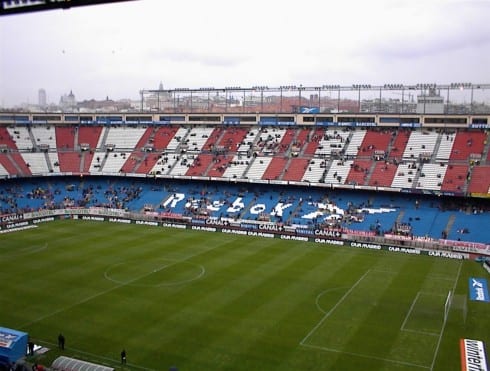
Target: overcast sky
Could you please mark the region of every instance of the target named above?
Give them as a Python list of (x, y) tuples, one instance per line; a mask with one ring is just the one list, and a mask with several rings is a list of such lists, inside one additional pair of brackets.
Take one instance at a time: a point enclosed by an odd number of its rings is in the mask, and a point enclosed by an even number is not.
[(327, 84), (442, 83), (461, 82), (490, 83), (490, 0), (248, 0), (244, 1), (208, 0), (138, 0), (134, 1), (0, 17), (0, 106), (26, 102), (37, 103), (38, 88), (46, 89), (49, 102), (59, 102), (60, 96), (72, 90), (78, 100), (111, 98), (115, 99), (128, 98), (137, 99), (141, 88), (157, 88), (161, 80), (165, 88), (198, 87), (305, 85), (310, 86)]

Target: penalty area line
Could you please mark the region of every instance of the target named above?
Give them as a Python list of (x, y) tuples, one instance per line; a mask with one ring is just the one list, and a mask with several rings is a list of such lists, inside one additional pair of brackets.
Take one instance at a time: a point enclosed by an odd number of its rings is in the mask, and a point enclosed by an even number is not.
[(420, 291), (419, 291), (416, 296), (412, 302), (411, 306), (410, 307), (400, 328), (400, 331), (403, 331), (405, 327), (407, 321), (410, 316), (417, 301), (421, 293)]

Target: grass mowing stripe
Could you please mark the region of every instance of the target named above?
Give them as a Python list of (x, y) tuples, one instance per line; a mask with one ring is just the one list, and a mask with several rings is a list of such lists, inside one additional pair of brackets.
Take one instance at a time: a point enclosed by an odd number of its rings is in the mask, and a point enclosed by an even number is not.
[[(397, 352), (409, 354), (420, 347), (424, 335), (399, 331), (399, 336), (383, 344), (391, 351), (385, 358), (381, 352), (373, 354), (381, 359), (363, 358), (379, 328), (386, 326), (385, 313), (395, 313), (395, 306), (402, 308), (396, 328), (398, 330), (418, 291), (440, 294), (452, 287), (448, 279), (456, 273), (456, 264), (451, 260), (281, 240), (228, 235), (111, 223), (88, 223), (68, 220), (40, 225), (37, 229), (2, 236), (1, 245), (13, 250), (48, 242), (48, 249), (20, 258), (2, 258), (0, 277), (5, 282), (0, 297), (0, 323), (12, 328), (114, 286), (102, 274), (111, 264), (139, 260), (142, 266), (131, 270), (144, 274), (144, 266), (152, 266), (152, 260), (185, 258), (221, 243), (221, 247), (194, 257), (188, 261), (206, 268), (206, 277), (188, 284), (165, 287), (138, 287), (127, 285), (30, 326), (28, 332), (33, 339), (55, 343), (58, 332), (62, 331), (68, 339), (66, 355), (104, 362), (117, 361), (112, 365), (119, 371), (118, 358), (122, 346), (128, 350), (128, 361), (139, 367), (154, 370), (164, 370), (175, 364), (180, 369), (247, 371), (253, 369), (291, 371), (300, 369), (371, 370), (410, 370), (431, 364), (435, 346), (430, 347), (429, 361), (417, 362), (414, 357), (397, 360), (414, 360), (413, 365), (389, 362)], [(455, 355), (454, 346), (462, 335), (488, 341), (490, 308), (468, 302), (468, 319), (463, 326), (453, 311), (442, 335), (433, 371), (457, 369), (460, 355)], [(351, 345), (357, 347), (342, 353), (312, 348), (311, 344), (328, 345), (317, 341), (343, 311), (351, 311), (361, 300), (369, 304), (369, 291), (390, 273), (394, 277), (378, 300), (377, 311), (371, 310), (363, 320), (353, 323)], [(305, 345), (298, 344), (369, 268), (375, 276), (367, 276), (324, 323), (319, 333), (312, 334)], [(463, 262), (457, 287), (460, 294), (468, 292), (466, 276), (479, 276), (482, 267), (470, 262)], [(137, 282), (153, 283), (161, 275), (183, 277), (190, 268), (177, 264), (166, 271), (158, 272)], [(49, 364), (61, 352), (54, 349), (42, 356), (42, 363)], [(325, 313), (319, 312), (314, 301), (322, 291), (339, 287), (345, 288), (328, 292), (318, 299)], [(418, 321), (424, 319), (423, 308), (416, 304), (413, 311), (421, 311)], [(346, 329), (340, 328), (336, 336), (342, 337)], [(129, 277), (128, 273), (121, 272), (122, 277)]]
[[(318, 271), (325, 271), (324, 275), (334, 274), (335, 269), (341, 269), (342, 265), (325, 259), (312, 259), (312, 255), (319, 254), (319, 250), (305, 249), (304, 244), (290, 243), (284, 244), (277, 240), (268, 244), (267, 250), (263, 251), (254, 265), (254, 269), (245, 276), (241, 276), (241, 269), (235, 267), (231, 270), (238, 283), (232, 290), (236, 298), (231, 302), (223, 303), (215, 296), (206, 298), (216, 309), (206, 317), (205, 327), (213, 329), (211, 337), (207, 336), (204, 342), (199, 342), (199, 353), (183, 364), (186, 369), (200, 369), (205, 366), (206, 359), (211, 358), (215, 355), (218, 368), (232, 368), (236, 370), (248, 370), (254, 367), (250, 363), (251, 359), (243, 354), (254, 354), (255, 363), (259, 358), (265, 369), (269, 369), (280, 364), (285, 357), (273, 357), (276, 352), (269, 342), (273, 337), (283, 351), (286, 347), (293, 350), (297, 347), (297, 337), (290, 334), (281, 337), (276, 335), (276, 331), (268, 331), (271, 327), (279, 333), (284, 333), (284, 325), (286, 329), (291, 322), (302, 321), (304, 316), (297, 317), (290, 315), (287, 322), (279, 321), (300, 305), (304, 308), (307, 301), (306, 308), (316, 315), (312, 298), (298, 304), (289, 290), (291, 285), (296, 287), (295, 294), (310, 292), (313, 299), (319, 288), (312, 287), (312, 278), (317, 276)], [(280, 251), (282, 256), (286, 250), (288, 254), (278, 259), (264, 261), (263, 259), (277, 254), (276, 250)], [(184, 334), (174, 340), (179, 343), (192, 336), (193, 331), (191, 327), (188, 334)], [(220, 355), (220, 349), (231, 348), (231, 355)], [(342, 258), (351, 260), (353, 254), (341, 254)], [(204, 312), (202, 301), (197, 300), (196, 305)], [(270, 352), (264, 353), (261, 345), (270, 347)], [(236, 296), (235, 290), (240, 290), (240, 296)], [(302, 324), (298, 332), (304, 328)], [(202, 326), (199, 322), (196, 327)], [(193, 316), (199, 316), (198, 312)]]
[(384, 363), (386, 362), (395, 364), (424, 369), (429, 369), (428, 366), (402, 361), (395, 360), (369, 355), (342, 350), (329, 348), (315, 345), (305, 344), (301, 344), (304, 346), (309, 348), (316, 349), (329, 352), (337, 353), (350, 356), (364, 358), (369, 360), (373, 360), (380, 361)]
[[(219, 325), (219, 330), (195, 356), (191, 357), (196, 364), (185, 364), (186, 368), (194, 369), (207, 359), (218, 349), (222, 349), (226, 344), (233, 343), (234, 364), (246, 364), (246, 359), (241, 359), (243, 353), (248, 354), (250, 349), (259, 344), (263, 336), (271, 336), (267, 330), (276, 324), (290, 310), (287, 299), (292, 297), (288, 294), (291, 285), (296, 283), (304, 289), (304, 282), (287, 280), (285, 279), (291, 276), (291, 271), (299, 265), (308, 270), (320, 265), (321, 261), (310, 259), (308, 250), (294, 251), (295, 255), (291, 256), (290, 252), (281, 255), (281, 260), (275, 259), (262, 265), (252, 272), (250, 279), (244, 278), (249, 283), (234, 300), (216, 308), (209, 320), (215, 323), (219, 322), (224, 318), (229, 324)], [(223, 362), (220, 367), (230, 367), (230, 364)], [(272, 362), (271, 358), (267, 357), (263, 360)], [(237, 334), (242, 334), (237, 342), (236, 340)], [(269, 366), (264, 364), (265, 369)], [(264, 271), (263, 267), (268, 267)]]
[[(35, 323), (43, 320), (50, 317), (87, 302), (93, 299), (101, 296), (137, 281), (153, 273), (154, 272), (148, 272), (129, 281), (124, 283), (119, 284), (113, 287), (90, 296), (83, 299), (66, 307), (61, 308), (55, 311), (39, 317), (20, 326), (19, 325), (19, 329), (26, 329), (31, 325)], [(179, 262), (181, 262), (186, 261), (206, 252), (217, 248), (221, 245), (218, 244), (206, 250), (203, 250), (199, 252), (189, 256)], [(169, 267), (178, 263), (177, 261), (168, 265)]]
[[(198, 281), (191, 285), (183, 287), (178, 290), (157, 290), (165, 295), (161, 305), (155, 304), (155, 308), (161, 308), (165, 321), (159, 329), (153, 326), (155, 330), (151, 330), (144, 335), (159, 339), (158, 343), (151, 343), (150, 347), (155, 347), (152, 357), (158, 357), (158, 348), (165, 348), (167, 353), (172, 354), (174, 361), (182, 367), (189, 355), (189, 348), (198, 342), (199, 348), (207, 346), (208, 340), (214, 332), (213, 327), (209, 327), (211, 323), (219, 325), (222, 321), (226, 321), (228, 316), (223, 316), (217, 321), (212, 321), (214, 308), (222, 306), (220, 297), (235, 296), (236, 289), (223, 291), (221, 274), (208, 275), (205, 280)], [(270, 259), (278, 258), (278, 254), (271, 254), (263, 245), (276, 244), (274, 240), (260, 240), (263, 246), (257, 246), (257, 241), (245, 240), (250, 245), (249, 262), (248, 266), (257, 266), (258, 254), (266, 256)], [(220, 269), (208, 259), (220, 262), (220, 257), (215, 250), (210, 253), (199, 257), (199, 262), (211, 270)], [(232, 247), (221, 250), (226, 255), (239, 253), (240, 259), (243, 259), (242, 249)], [(238, 266), (230, 268), (229, 259), (224, 258), (222, 269), (238, 270)], [(245, 277), (239, 277), (241, 273), (237, 272), (237, 279), (243, 281)], [(293, 254), (289, 250), (283, 249), (283, 253)], [(136, 342), (145, 340), (139, 339), (136, 333)], [(211, 299), (213, 292), (218, 295)], [(201, 339), (201, 332), (206, 338)], [(170, 296), (164, 294), (170, 292)], [(161, 359), (162, 364), (166, 360)], [(207, 331), (202, 331), (203, 327)]]
[[(265, 281), (258, 289), (257, 296), (261, 297), (263, 302), (251, 311), (252, 319), (246, 317), (238, 318), (239, 322), (234, 326), (234, 332), (242, 334), (246, 341), (242, 345), (240, 352), (240, 364), (244, 365), (241, 369), (245, 370), (253, 368), (253, 364), (249, 363), (247, 355), (252, 354), (263, 359), (264, 368), (284, 369), (284, 356), (278, 354), (278, 349), (292, 354), (298, 347), (298, 339), (304, 336), (304, 329), (317, 318), (319, 313), (314, 306), (314, 297), (329, 278), (336, 276), (340, 272), (347, 270), (355, 258), (355, 254), (344, 254), (336, 259), (311, 259), (317, 252), (313, 250), (309, 250), (307, 254), (295, 259), (271, 278), (273, 282)], [(230, 341), (234, 334), (230, 333), (223, 339)], [(302, 301), (291, 300), (296, 297), (305, 297)], [(264, 353), (262, 348), (268, 348), (270, 352)], [(267, 298), (267, 292), (274, 293)], [(294, 281), (287, 278), (295, 277)], [(324, 278), (319, 280), (320, 275)], [(248, 331), (249, 327), (253, 331)]]
[[(208, 328), (210, 321), (215, 321), (217, 327), (224, 321), (235, 318), (238, 313), (243, 312), (244, 308), (229, 306), (231, 302), (242, 296), (244, 292), (249, 291), (252, 282), (264, 281), (264, 273), (260, 272), (269, 267), (269, 263), (274, 260), (280, 259), (285, 262), (291, 259), (292, 254), (290, 250), (284, 249), (281, 255), (273, 254), (262, 246), (257, 248), (256, 242), (248, 255), (239, 254), (240, 258), (230, 265), (230, 259), (225, 259), (226, 265), (218, 266), (209, 262), (201, 262), (212, 272), (203, 280), (195, 283), (191, 286), (184, 288), (185, 291), (189, 291), (191, 295), (180, 298), (167, 297), (167, 300), (175, 303), (175, 309), (165, 320), (171, 324), (164, 332), (165, 340), (161, 340), (164, 347), (172, 347), (172, 344), (185, 343), (186, 339), (196, 340), (199, 334), (195, 329), (204, 325)], [(228, 290), (223, 291), (222, 286), (223, 279), (227, 281)], [(263, 240), (264, 245), (275, 244), (274, 240)], [(205, 342), (209, 342), (211, 336), (208, 332)], [(213, 258), (219, 263), (221, 259), (217, 256)], [(232, 249), (227, 255), (234, 254)], [(227, 306), (229, 310), (220, 310)], [(181, 326), (173, 326), (174, 323)], [(269, 271), (274, 270), (270, 267)]]

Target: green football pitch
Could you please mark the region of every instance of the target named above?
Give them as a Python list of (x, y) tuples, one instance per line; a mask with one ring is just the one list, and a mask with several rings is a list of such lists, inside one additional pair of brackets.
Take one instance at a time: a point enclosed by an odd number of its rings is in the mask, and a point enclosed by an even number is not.
[[(2, 284), (0, 298), (0, 326), (28, 332), (35, 343), (51, 349), (34, 360), (49, 365), (60, 354), (113, 367), (118, 370), (169, 370), (173, 365), (180, 370), (460, 370), (459, 338), (470, 338), (490, 342), (490, 304), (467, 301), (469, 277), (488, 277), (479, 263), (292, 241), (115, 223), (63, 220), (40, 225), (34, 229), (0, 235), (0, 277)], [(446, 320), (444, 310), (449, 290), (455, 294)], [(57, 337), (60, 332), (66, 337), (66, 350), (57, 350)], [(123, 347), (127, 353), (127, 365), (121, 366), (119, 356)]]

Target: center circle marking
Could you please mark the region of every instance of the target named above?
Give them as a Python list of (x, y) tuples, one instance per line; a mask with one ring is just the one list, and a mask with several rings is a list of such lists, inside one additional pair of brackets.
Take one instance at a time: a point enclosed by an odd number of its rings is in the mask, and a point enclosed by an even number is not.
[[(164, 258), (166, 259), (144, 260), (135, 260), (116, 263), (108, 267), (104, 273), (104, 277), (110, 281), (122, 285), (141, 287), (156, 287), (175, 286), (191, 282), (199, 279), (205, 275), (205, 269), (202, 265), (180, 260)], [(166, 269), (170, 268), (182, 264), (189, 265), (194, 272), (187, 278), (172, 280), (165, 280), (161, 283), (149, 284), (138, 283), (139, 280), (150, 276)], [(148, 263), (156, 263), (154, 264), (150, 264), (150, 267), (145, 269), (142, 273), (133, 277), (130, 277), (126, 280), (115, 277), (115, 271), (119, 268), (126, 266), (129, 268), (133, 267), (139, 264), (144, 264), (148, 265)]]

